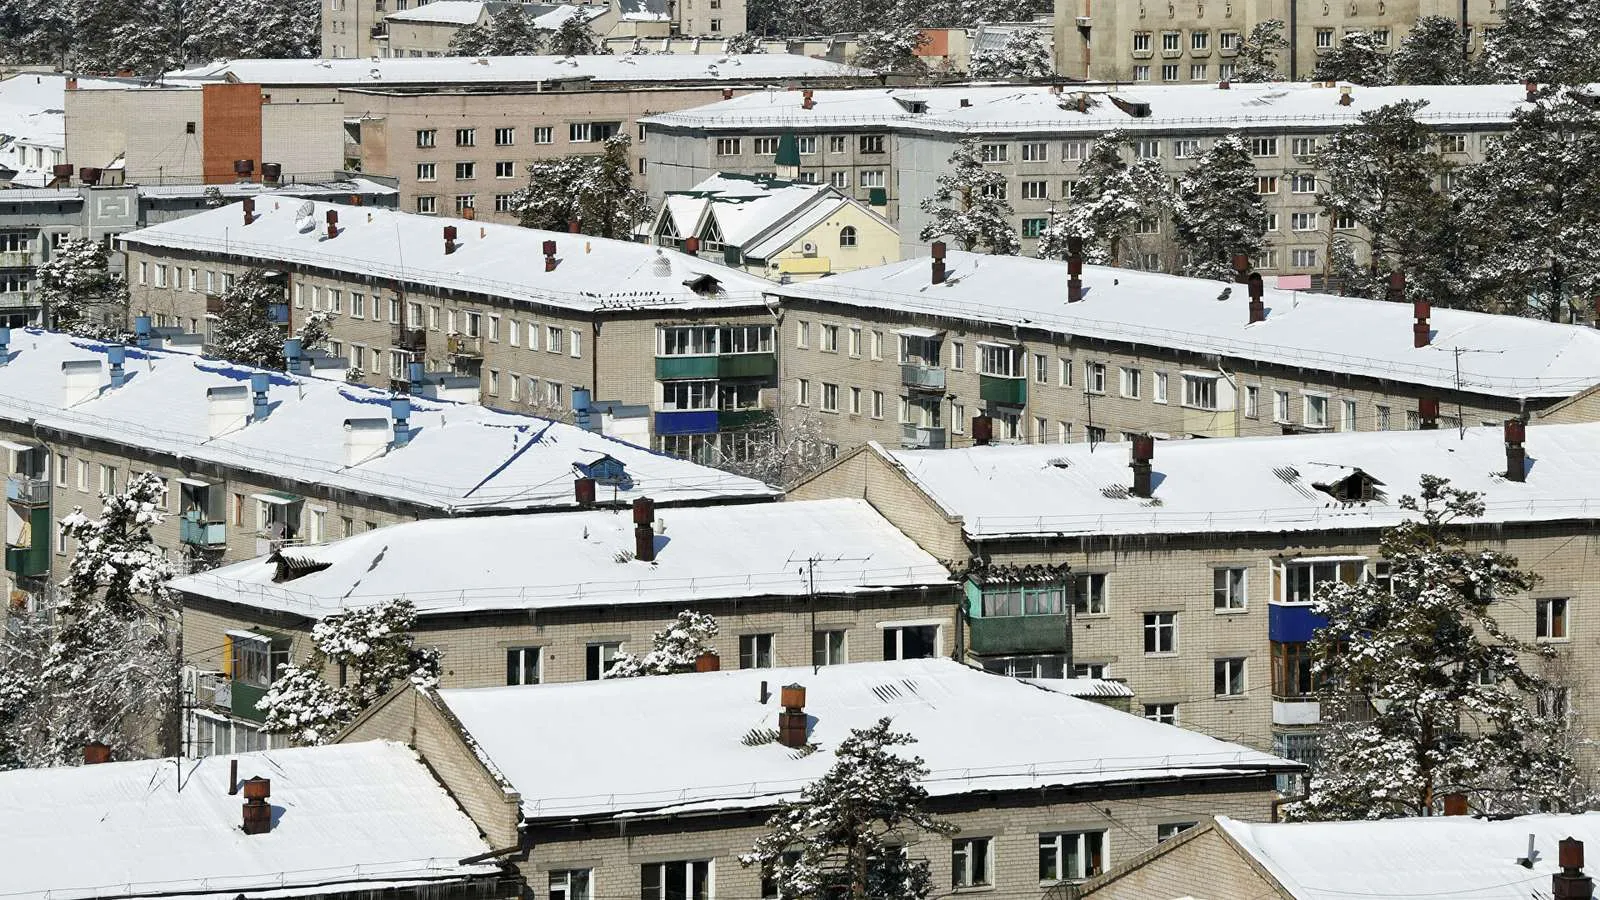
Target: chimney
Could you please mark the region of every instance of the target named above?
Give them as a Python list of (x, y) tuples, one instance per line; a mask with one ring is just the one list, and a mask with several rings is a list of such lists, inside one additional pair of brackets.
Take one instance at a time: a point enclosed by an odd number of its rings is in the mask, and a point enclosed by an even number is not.
[(1067, 241), (1068, 247), (1068, 257), (1067, 261), (1069, 280), (1068, 303), (1081, 302), (1083, 294), (1081, 276), (1083, 267), (1082, 244), (1082, 238), (1078, 236), (1069, 236)]
[(239, 789), (238, 772), (238, 759), (230, 759), (229, 772), (229, 785), (228, 794), (231, 796), (237, 795)]
[(710, 672), (715, 672), (720, 670), (720, 658), (715, 652), (709, 651), (704, 651), (695, 659), (694, 668), (695, 672), (701, 673)]
[(1224, 79), (1219, 82), (1218, 87), (1219, 90), (1231, 90), (1231, 85), (1230, 80)]
[(83, 750), (83, 765), (90, 765), (108, 763), (111, 759), (111, 749), (108, 745), (98, 742), (91, 742), (84, 745)]
[(986, 446), (992, 444), (993, 434), (993, 419), (986, 415), (978, 415), (973, 417), (971, 425), (972, 438), (974, 446)]
[(268, 833), (271, 829), (271, 807), (267, 800), (270, 795), (270, 780), (257, 776), (244, 781), (242, 787), (246, 800), (242, 810), (242, 828), (244, 833), (252, 835)]
[(251, 401), (248, 388), (244, 385), (231, 385), (223, 387), (207, 388), (208, 424), (208, 433), (210, 437), (215, 438), (241, 427), (247, 423), (251, 407)]
[(150, 347), (152, 332), (152, 324), (151, 317), (147, 315), (134, 317), (136, 343), (142, 350)]
[(1506, 419), (1503, 426), (1506, 449), (1507, 468), (1505, 476), (1510, 482), (1526, 482), (1525, 421), (1519, 418)]
[(247, 179), (254, 173), (254, 160), (248, 159), (234, 161), (234, 172), (236, 176)]
[(113, 389), (121, 387), (126, 382), (127, 376), (125, 367), (126, 357), (126, 347), (118, 345), (107, 347), (107, 356), (110, 367), (110, 384)]
[(1413, 303), (1414, 316), (1416, 320), (1413, 325), (1414, 347), (1419, 348), (1427, 347), (1430, 343), (1431, 333), (1429, 322), (1431, 310), (1431, 304), (1425, 300), (1418, 300)]
[(470, 221), (475, 220), (475, 207), (471, 206), (468, 206), (463, 208), (461, 212), (463, 219)]
[(1583, 842), (1570, 837), (1560, 840), (1558, 847), (1558, 861), (1562, 871), (1552, 875), (1552, 900), (1590, 900), (1594, 896), (1592, 879), (1583, 874), (1584, 858)]
[(700, 247), (700, 242), (698, 238), (692, 236), (685, 239), (684, 244), (684, 252), (689, 255), (693, 256), (698, 254)]
[(391, 446), (395, 448), (406, 447), (413, 437), (412, 427), (408, 424), (411, 411), (411, 404), (408, 398), (400, 397), (391, 399), (389, 404), (393, 423), (393, 434)]
[[(350, 194), (348, 200), (349, 205), (354, 206), (363, 206), (363, 197), (359, 194)], [(264, 174), (266, 167), (264, 164)], [(370, 220), (370, 213), (369, 215), (369, 222)]]
[(1406, 278), (1403, 271), (1395, 271), (1389, 275), (1386, 296), (1388, 300), (1395, 302), (1403, 302), (1405, 298), (1406, 286)]
[(1264, 281), (1259, 273), (1252, 272), (1248, 277), (1249, 307), (1248, 320), (1249, 324), (1264, 322), (1266, 317), (1264, 302)]
[(70, 183), (74, 168), (69, 162), (62, 164), (55, 164), (52, 168), (52, 176), (51, 187), (68, 187)]
[(283, 348), (283, 353), (285, 360), (285, 371), (292, 374), (298, 374), (302, 360), (302, 342), (300, 338), (289, 338), (284, 341)]
[(971, 105), (969, 99), (964, 97), (959, 99), (959, 106), (962, 108), (969, 108)]
[(572, 218), (568, 220), (568, 232), (574, 234), (580, 234), (581, 220), (577, 218)]
[(5, 365), (10, 359), (9, 345), (11, 336), (9, 327), (0, 327), (0, 365)]
[(101, 361), (97, 358), (88, 360), (71, 360), (60, 363), (64, 391), (63, 406), (70, 407), (98, 395), (102, 387)]
[(1539, 88), (1537, 81), (1530, 78), (1524, 80), (1525, 98), (1526, 102), (1533, 103), (1537, 101)]
[(802, 91), (803, 100), (802, 101), (802, 108), (806, 110), (810, 110), (814, 108), (815, 104), (813, 97), (813, 90), (808, 88)]
[(783, 708), (778, 718), (779, 743), (785, 747), (796, 749), (804, 747), (807, 742), (807, 718), (804, 708), (806, 696), (805, 688), (797, 683), (783, 686), (780, 690), (780, 702)]
[(76, 76), (68, 76), (65, 82), (65, 89), (70, 91), (78, 89), (78, 80)]
[(264, 183), (275, 184), (281, 182), (282, 172), (282, 166), (278, 163), (263, 163), (261, 168), (262, 170), (262, 180)]
[(255, 202), (253, 198), (246, 198), (242, 201), (243, 219), (243, 224), (247, 226), (251, 224), (255, 218)]
[(252, 394), (252, 407), (251, 422), (258, 422), (266, 420), (270, 413), (268, 394), (270, 383), (270, 374), (263, 372), (251, 373), (250, 380), (250, 386)]
[(723, 88), (722, 94), (723, 100), (731, 100), (734, 96), (734, 92), (733, 88)]
[(1154, 438), (1147, 434), (1133, 435), (1132, 444), (1132, 461), (1130, 465), (1134, 472), (1133, 495), (1143, 498), (1149, 498), (1153, 495), (1152, 476), (1152, 464), (1154, 445)]
[(1438, 398), (1424, 397), (1419, 400), (1419, 417), (1421, 430), (1437, 430), (1440, 404)]
[(635, 558), (644, 562), (655, 562), (654, 501), (646, 496), (633, 500), (633, 519), (635, 527)]
[(574, 415), (574, 423), (581, 429), (587, 431), (602, 431), (603, 419), (597, 421), (592, 410), (592, 391), (587, 388), (574, 388), (571, 393), (571, 405)]
[(931, 246), (932, 259), (931, 270), (931, 283), (937, 285), (945, 282), (947, 274), (945, 259), (946, 255), (946, 244), (942, 241), (934, 241)]
[(596, 501), (596, 484), (595, 479), (588, 477), (580, 477), (575, 480), (574, 487), (575, 501), (580, 508), (590, 508), (594, 506)]
[(1249, 257), (1245, 254), (1235, 254), (1232, 258), (1231, 262), (1236, 274), (1234, 282), (1242, 284), (1248, 283), (1250, 270), (1250, 262)]
[(1468, 797), (1462, 793), (1450, 793), (1443, 796), (1443, 815), (1448, 816), (1469, 816)]
[(1352, 88), (1347, 85), (1341, 87), (1338, 101), (1339, 105), (1347, 107), (1351, 105), (1353, 101), (1352, 92)]
[(407, 367), (408, 383), (408, 393), (415, 395), (424, 387), (425, 377), (424, 363), (419, 362), (410, 362)]
[(555, 270), (557, 265), (556, 252), (557, 254), (557, 243), (553, 240), (545, 240), (542, 247), (544, 255), (544, 272), (551, 272)]
[(345, 461), (347, 466), (355, 466), (374, 457), (388, 445), (390, 437), (390, 423), (388, 419), (376, 417), (344, 419), (345, 442)]
[(336, 238), (338, 234), (338, 214), (336, 210), (328, 209), (325, 216), (327, 227), (327, 238), (330, 239)]
[(458, 233), (456, 225), (445, 225), (443, 228), (444, 250), (446, 255), (453, 254), (457, 248), (456, 242)]
[(97, 167), (81, 167), (79, 170), (79, 177), (81, 184), (88, 186), (94, 186), (98, 184), (102, 174), (102, 170)]

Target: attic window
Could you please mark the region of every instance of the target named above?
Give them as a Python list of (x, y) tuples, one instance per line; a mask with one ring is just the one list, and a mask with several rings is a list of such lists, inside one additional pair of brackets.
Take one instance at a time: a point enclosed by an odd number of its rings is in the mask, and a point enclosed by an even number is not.
[(1381, 483), (1363, 471), (1357, 470), (1348, 476), (1326, 483), (1314, 483), (1314, 487), (1343, 503), (1365, 503), (1381, 500), (1382, 493), (1379, 489)]
[(1145, 102), (1127, 100), (1113, 95), (1110, 99), (1112, 103), (1129, 116), (1136, 118), (1150, 117), (1152, 111), (1149, 103)]
[(287, 554), (280, 550), (268, 559), (276, 566), (273, 578), (274, 583), (291, 581), (304, 576), (325, 570), (330, 567), (331, 563), (291, 553)]
[(718, 279), (708, 274), (702, 274), (682, 282), (695, 293), (701, 295), (710, 295), (720, 292), (720, 283)]

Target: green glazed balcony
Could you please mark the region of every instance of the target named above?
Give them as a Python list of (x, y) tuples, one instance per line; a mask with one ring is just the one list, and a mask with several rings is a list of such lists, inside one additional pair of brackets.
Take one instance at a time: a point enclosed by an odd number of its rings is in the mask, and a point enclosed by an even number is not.
[(997, 376), (980, 375), (980, 396), (983, 401), (1013, 406), (1025, 406), (1027, 402), (1027, 381), (1022, 378), (1013, 378)]
[(1060, 652), (1065, 649), (1068, 617), (1064, 614), (969, 619), (969, 644), (973, 653), (992, 654), (1044, 652)]

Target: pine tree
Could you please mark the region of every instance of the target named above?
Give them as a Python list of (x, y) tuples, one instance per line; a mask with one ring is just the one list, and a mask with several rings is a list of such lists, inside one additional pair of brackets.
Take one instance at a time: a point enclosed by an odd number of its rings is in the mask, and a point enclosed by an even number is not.
[[(311, 635), (313, 650), (300, 666), (284, 665), (257, 706), (265, 714), (263, 732), (287, 735), (295, 744), (314, 745), (326, 743), (363, 711), (404, 681), (423, 687), (436, 687), (440, 670), (440, 653), (437, 649), (416, 647), (411, 632), (415, 626), (416, 610), (409, 600), (398, 599), (329, 616), (314, 625)], [(336, 687), (327, 681), (323, 671), (330, 664), (336, 667), (344, 684)]]
[(585, 22), (582, 16), (574, 15), (564, 20), (550, 38), (548, 52), (552, 55), (565, 56), (596, 55), (602, 53), (598, 38)]
[(451, 39), (449, 49), (450, 55), (471, 56), (499, 56), (538, 55), (544, 52), (544, 38), (524, 14), (521, 3), (511, 3), (485, 21), (459, 29)]
[(993, 49), (980, 49), (972, 54), (969, 74), (976, 79), (1027, 79), (1048, 77), (1054, 73), (1053, 62), (1039, 32), (1031, 28), (1017, 28), (1010, 33), (1003, 46)]
[(527, 185), (512, 196), (511, 209), (517, 213), (520, 225), (529, 228), (553, 231), (568, 231), (568, 223), (579, 219), (579, 199), (576, 187), (587, 179), (591, 163), (589, 157), (566, 157), (533, 163), (529, 167), (529, 180)]
[(1519, 81), (1530, 78), (1538, 82), (1568, 85), (1584, 85), (1600, 80), (1600, 6), (1589, 0), (1506, 0), (1503, 24), (1487, 34), (1484, 57), (1487, 68), (1502, 81)]
[(1390, 76), (1394, 84), (1416, 85), (1469, 83), (1471, 76), (1464, 37), (1456, 20), (1449, 17), (1432, 15), (1420, 17), (1413, 25), (1406, 38), (1401, 41), (1391, 59)]
[(626, 653), (619, 653), (604, 678), (623, 678), (673, 674), (694, 671), (697, 660), (706, 653), (717, 655), (708, 645), (708, 640), (719, 633), (718, 623), (711, 615), (685, 609), (679, 613), (673, 623), (653, 635), (651, 649), (642, 656)]
[(1370, 715), (1337, 717), (1325, 737), (1321, 764), (1313, 775), (1309, 798), (1290, 808), (1292, 817), (1315, 820), (1436, 815), (1445, 793), (1467, 793), (1483, 811), (1519, 813), (1570, 809), (1585, 793), (1564, 743), (1560, 718), (1537, 712), (1541, 696), (1549, 703), (1559, 686), (1524, 668), (1521, 659), (1554, 657), (1550, 647), (1529, 645), (1504, 632), (1492, 614), (1493, 603), (1529, 590), (1536, 578), (1518, 569), (1516, 559), (1497, 551), (1468, 548), (1460, 536), (1462, 524), (1483, 514), (1481, 495), (1451, 487), (1447, 479), (1423, 475), (1418, 497), (1402, 496), (1399, 505), (1417, 515), (1383, 533), (1379, 554), (1391, 567), (1388, 584), (1374, 580), (1326, 585), (1314, 598), (1314, 610), (1328, 620), (1312, 642), (1316, 677), (1336, 691), (1332, 709), (1347, 701), (1373, 708)]
[(919, 76), (927, 73), (927, 66), (917, 54), (917, 50), (929, 41), (919, 26), (907, 25), (870, 30), (861, 36), (853, 64), (861, 68), (867, 69), (881, 75), (896, 75)]
[(283, 348), (284, 328), (270, 318), (270, 305), (285, 302), (283, 287), (269, 280), (262, 270), (252, 269), (236, 279), (232, 287), (222, 294), (222, 307), (213, 332), (213, 349), (218, 356), (238, 363), (271, 369), (281, 369), (284, 364)]
[(919, 782), (929, 774), (921, 757), (905, 757), (892, 748), (914, 744), (913, 737), (892, 731), (892, 720), (886, 717), (869, 727), (853, 730), (835, 749), (835, 763), (825, 775), (803, 789), (798, 800), (782, 803), (767, 823), (768, 830), (740, 860), (746, 867), (759, 867), (763, 875), (776, 883), (781, 896), (795, 900), (925, 900), (933, 890), (929, 867), (925, 859), (913, 859), (903, 850), (917, 832), (948, 837), (957, 829), (923, 810), (928, 794)]
[(1131, 164), (1123, 162), (1123, 154), (1132, 152), (1125, 134), (1114, 130), (1096, 140), (1081, 166), (1068, 209), (1045, 229), (1038, 246), (1039, 257), (1065, 259), (1069, 236), (1083, 239), (1085, 258), (1091, 262), (1119, 266), (1138, 248), (1136, 234), (1141, 224), (1165, 217), (1173, 202), (1172, 192), (1158, 159), (1140, 159)]
[(128, 309), (128, 292), (124, 283), (112, 277), (109, 271), (107, 251), (103, 242), (77, 237), (66, 239), (37, 270), (39, 285), (36, 295), (54, 329), (78, 336), (114, 340), (126, 332)]
[(570, 222), (577, 220), (581, 233), (616, 239), (629, 239), (636, 225), (649, 217), (650, 212), (647, 194), (632, 185), (632, 170), (628, 159), (629, 137), (620, 133), (605, 140), (600, 156), (571, 157), (534, 163), (529, 168), (529, 184), (513, 196), (511, 206), (523, 227), (567, 232)]
[(1285, 24), (1281, 19), (1268, 19), (1256, 24), (1245, 37), (1236, 58), (1234, 80), (1243, 83), (1256, 83), (1283, 81), (1283, 75), (1279, 67), (1280, 54), (1289, 46), (1283, 35)]
[(1379, 86), (1390, 84), (1390, 64), (1388, 56), (1383, 52), (1372, 33), (1363, 31), (1352, 31), (1343, 35), (1338, 46), (1319, 56), (1312, 77), (1314, 81), (1346, 81), (1367, 86)]
[(730, 36), (724, 44), (724, 52), (728, 54), (757, 54), (766, 52), (761, 35), (753, 31), (747, 31)]
[(1013, 209), (1003, 197), (1006, 181), (1003, 172), (984, 166), (980, 158), (977, 139), (961, 140), (949, 159), (951, 169), (937, 178), (937, 190), (921, 202), (920, 209), (932, 218), (920, 232), (919, 239), (926, 241), (948, 236), (966, 251), (981, 250), (992, 254), (1013, 255), (1020, 249), (1020, 242), (1010, 222)]
[(1245, 139), (1235, 133), (1220, 138), (1180, 180), (1172, 215), (1177, 241), (1188, 254), (1188, 263), (1182, 274), (1227, 281), (1235, 278), (1232, 257), (1240, 253), (1257, 260), (1265, 247), (1266, 211), (1257, 190), (1257, 174), (1250, 148)]

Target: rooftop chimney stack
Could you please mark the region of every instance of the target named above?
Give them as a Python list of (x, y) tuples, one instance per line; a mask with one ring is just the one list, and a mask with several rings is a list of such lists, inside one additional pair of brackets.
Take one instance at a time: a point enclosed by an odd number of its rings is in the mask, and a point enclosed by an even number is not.
[(551, 272), (556, 269), (557, 261), (556, 257), (557, 249), (557, 243), (553, 240), (545, 240), (542, 246), (544, 257), (544, 272)]
[(283, 352), (285, 359), (285, 371), (292, 374), (298, 374), (302, 360), (302, 342), (300, 338), (289, 338), (284, 341)]
[(270, 375), (264, 372), (251, 373), (250, 384), (252, 395), (252, 408), (251, 421), (258, 422), (266, 420), (270, 413), (270, 407), (268, 393), (270, 382)]
[(1419, 400), (1419, 417), (1421, 430), (1437, 430), (1440, 406), (1438, 398), (1425, 397)]
[(110, 384), (113, 389), (121, 387), (126, 383), (127, 375), (125, 366), (126, 360), (126, 348), (120, 345), (107, 347), (107, 356), (110, 367)]
[(461, 211), (462, 218), (469, 221), (475, 220), (476, 214), (475, 206), (466, 206)]
[(684, 244), (684, 252), (689, 255), (694, 256), (698, 254), (700, 247), (700, 242), (698, 238), (692, 236), (685, 239)]
[(802, 91), (803, 100), (802, 101), (802, 108), (806, 110), (810, 110), (814, 108), (815, 104), (813, 97), (813, 90), (808, 88)]
[(1241, 284), (1247, 283), (1249, 279), (1250, 269), (1250, 260), (1247, 254), (1235, 254), (1232, 258), (1231, 262), (1235, 272), (1235, 282)]
[(1219, 90), (1231, 90), (1231, 84), (1228, 79), (1224, 79), (1219, 82), (1218, 86)]
[(219, 437), (244, 425), (248, 422), (251, 404), (248, 388), (244, 385), (230, 385), (208, 388), (206, 392), (208, 411), (208, 435), (213, 438)]
[(393, 422), (393, 433), (392, 446), (398, 448), (408, 446), (413, 436), (413, 432), (409, 422), (411, 411), (411, 403), (408, 397), (391, 398), (389, 405)]
[(1154, 440), (1153, 436), (1147, 434), (1133, 435), (1132, 444), (1132, 461), (1130, 465), (1134, 473), (1133, 495), (1143, 498), (1150, 498), (1154, 492), (1152, 483)]
[(271, 806), (267, 801), (270, 796), (270, 780), (257, 776), (244, 781), (242, 787), (246, 800), (242, 810), (242, 829), (246, 834), (253, 835), (268, 833), (271, 829)]
[(1520, 418), (1506, 419), (1503, 425), (1506, 448), (1507, 467), (1505, 477), (1512, 482), (1526, 482), (1525, 422)]
[(1248, 323), (1253, 324), (1265, 321), (1266, 317), (1264, 302), (1264, 281), (1259, 273), (1252, 272), (1248, 277), (1249, 308), (1248, 315)]
[(242, 179), (247, 180), (254, 174), (254, 159), (243, 159), (234, 161), (234, 169), (235, 175)]
[(1592, 879), (1583, 874), (1584, 858), (1583, 842), (1570, 837), (1560, 841), (1558, 845), (1558, 861), (1562, 871), (1552, 875), (1552, 900), (1592, 900), (1594, 895)]
[(1083, 268), (1082, 239), (1078, 236), (1069, 236), (1067, 241), (1068, 247), (1068, 304), (1082, 301), (1083, 290), (1081, 277)]
[(1526, 102), (1533, 103), (1537, 101), (1539, 88), (1537, 81), (1530, 78), (1524, 80), (1525, 96)]
[(694, 671), (698, 673), (713, 672), (720, 671), (720, 658), (714, 651), (706, 650), (696, 657), (694, 664)]
[(722, 96), (724, 100), (731, 100), (734, 96), (734, 92), (733, 88), (724, 88), (722, 92)]
[(338, 214), (336, 210), (328, 209), (325, 215), (327, 227), (326, 231), (328, 239), (336, 238), (338, 234)]
[(255, 203), (254, 198), (246, 198), (242, 201), (243, 221), (244, 225), (249, 226), (255, 219)]
[(151, 317), (147, 315), (134, 317), (136, 345), (142, 349), (150, 349), (152, 335), (152, 324)]
[(932, 260), (931, 283), (937, 285), (945, 282), (947, 275), (945, 259), (946, 255), (946, 244), (942, 241), (934, 241), (931, 246)]
[(782, 706), (778, 719), (779, 743), (783, 746), (793, 749), (803, 748), (807, 742), (807, 716), (804, 710), (806, 695), (805, 688), (797, 683), (783, 686), (780, 690), (780, 702)]
[(228, 794), (231, 796), (237, 795), (239, 789), (238, 770), (238, 759), (230, 759), (229, 772), (229, 785)]
[(0, 327), (0, 365), (5, 365), (10, 359), (9, 345), (10, 343), (10, 327)]
[(1462, 793), (1450, 793), (1443, 796), (1443, 815), (1448, 816), (1465, 816), (1469, 815), (1468, 797)]
[(458, 231), (456, 226), (452, 225), (447, 225), (443, 227), (444, 253), (447, 255), (453, 254), (458, 247), (457, 242)]
[(581, 224), (581, 220), (577, 218), (572, 218), (568, 220), (568, 232), (574, 234), (580, 233)]
[(1353, 103), (1352, 89), (1349, 85), (1340, 87), (1339, 105), (1348, 107)]
[(986, 415), (978, 415), (973, 417), (971, 425), (972, 437), (974, 446), (987, 446), (992, 443), (993, 435), (993, 419)]
[(575, 501), (579, 507), (585, 509), (593, 507), (596, 502), (596, 483), (593, 477), (580, 477), (575, 480), (574, 487)]
[(655, 561), (654, 500), (646, 497), (636, 498), (633, 504), (633, 519), (635, 527), (635, 556), (639, 561), (650, 562)]
[(98, 359), (63, 361), (60, 365), (64, 395), (62, 401), (63, 406), (70, 407), (98, 395), (102, 387), (102, 362)]
[(389, 444), (390, 423), (387, 419), (378, 417), (347, 418), (343, 421), (346, 466), (356, 466), (373, 458), (383, 451)]
[(262, 179), (263, 183), (274, 184), (281, 182), (282, 176), (282, 165), (279, 163), (265, 162), (261, 165)]
[(1393, 302), (1404, 302), (1406, 289), (1406, 277), (1403, 271), (1394, 271), (1388, 278), (1386, 298)]
[(1427, 347), (1431, 340), (1431, 331), (1429, 320), (1431, 313), (1431, 305), (1429, 301), (1423, 300), (1418, 300), (1413, 303), (1415, 321), (1413, 325), (1414, 347), (1419, 348)]
[(110, 762), (111, 756), (111, 748), (106, 744), (99, 742), (91, 742), (84, 745), (83, 750), (83, 765), (90, 765), (101, 764)]

